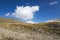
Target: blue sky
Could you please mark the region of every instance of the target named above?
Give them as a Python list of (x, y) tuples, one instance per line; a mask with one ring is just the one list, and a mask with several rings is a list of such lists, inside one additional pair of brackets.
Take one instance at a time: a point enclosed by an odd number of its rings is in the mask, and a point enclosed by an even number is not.
[[(60, 17), (60, 0), (0, 0), (0, 16), (8, 18), (16, 18), (22, 21), (23, 20), (24, 21), (28, 21), (41, 22), (53, 19), (59, 19)], [(34, 13), (33, 18), (29, 20), (25, 20), (20, 17), (22, 15), (18, 16), (21, 18), (13, 17), (15, 15), (11, 16), (14, 12), (15, 14), (15, 10), (16, 10), (20, 7), (23, 7), (21, 6), (25, 7), (29, 6), (31, 9), (32, 5), (34, 7), (38, 6), (39, 7), (38, 11), (36, 10), (34, 11), (37, 11), (32, 13)], [(5, 16), (7, 13), (8, 15), (9, 16)], [(18, 5), (18, 8), (17, 7)], [(22, 10), (22, 12), (23, 12), (23, 11)], [(8, 14), (8, 13), (9, 13), (10, 14)], [(28, 17), (28, 16), (27, 15), (27, 17)]]

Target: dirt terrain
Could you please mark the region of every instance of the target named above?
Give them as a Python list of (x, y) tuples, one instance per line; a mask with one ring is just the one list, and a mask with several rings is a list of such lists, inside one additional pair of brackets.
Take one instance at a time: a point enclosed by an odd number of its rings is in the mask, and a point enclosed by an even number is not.
[[(15, 20), (15, 21), (11, 19), (7, 19), (1, 18), (0, 21), (1, 21), (0, 24), (0, 40), (60, 40), (60, 22), (48, 22), (46, 23), (47, 22), (35, 24), (31, 24), (20, 22)], [(3, 21), (3, 19), (4, 19), (4, 20)], [(7, 20), (8, 20), (8, 21), (7, 22)]]

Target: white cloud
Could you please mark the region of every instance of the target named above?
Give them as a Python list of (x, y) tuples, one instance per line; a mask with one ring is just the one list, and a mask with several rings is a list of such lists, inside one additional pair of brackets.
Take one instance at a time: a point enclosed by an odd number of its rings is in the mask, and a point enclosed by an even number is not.
[(49, 4), (52, 5), (59, 3), (56, 1), (52, 2)]
[(60, 22), (60, 19), (56, 19), (54, 20), (50, 20), (44, 22)]
[(16, 8), (14, 13), (12, 13), (12, 17), (13, 16), (17, 18), (20, 18), (26, 20), (32, 20), (35, 12), (39, 10), (39, 6), (17, 6), (17, 8)]
[(53, 20), (47, 20), (49, 21), (44, 21), (47, 22), (53, 22)]
[(25, 23), (37, 23), (32, 21), (31, 21), (34, 17), (35, 12), (39, 10), (39, 6), (17, 6), (15, 10), (13, 10), (15, 11), (10, 14), (10, 13), (5, 14), (5, 16), (10, 16), (22, 19), (23, 20), (27, 22)]
[(30, 21), (26, 21), (26, 23), (29, 23), (34, 24), (38, 22)]
[(6, 13), (5, 16), (10, 16), (10, 13)]

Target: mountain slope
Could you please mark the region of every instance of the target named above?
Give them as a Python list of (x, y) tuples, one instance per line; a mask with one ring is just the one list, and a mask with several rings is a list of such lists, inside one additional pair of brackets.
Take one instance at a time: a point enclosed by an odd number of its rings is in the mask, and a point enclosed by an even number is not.
[(4, 18), (0, 18), (0, 39), (3, 40), (60, 40), (60, 22), (47, 22), (35, 24), (31, 24), (25, 23), (15, 20)]

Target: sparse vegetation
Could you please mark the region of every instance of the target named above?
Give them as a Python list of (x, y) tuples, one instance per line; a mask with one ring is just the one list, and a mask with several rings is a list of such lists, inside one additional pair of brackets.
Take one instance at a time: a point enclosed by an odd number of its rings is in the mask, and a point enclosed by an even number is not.
[[(39, 23), (39, 24), (28, 24), (28, 23), (23, 23), (23, 22), (20, 22), (16, 20), (12, 20), (12, 19), (5, 19), (5, 18), (0, 18), (0, 35), (2, 35), (1, 37), (3, 38), (1, 40), (45, 40), (46, 39), (46, 40), (60, 40), (59, 36), (60, 37), (60, 22), (46, 22), (46, 23)], [(13, 35), (13, 37), (11, 35)], [(9, 36), (11, 36), (10, 38)], [(49, 39), (47, 37), (49, 37)], [(55, 38), (56, 36), (57, 38)], [(10, 35), (8, 36), (8, 35)], [(18, 37), (16, 38), (16, 37)], [(1, 28), (2, 28), (2, 29)], [(8, 31), (8, 32), (7, 31)], [(17, 33), (17, 34), (16, 34)], [(2, 34), (3, 34), (3, 35)], [(23, 35), (23, 36), (22, 35)], [(42, 38), (42, 39), (41, 38)], [(44, 39), (45, 38), (45, 39)]]

